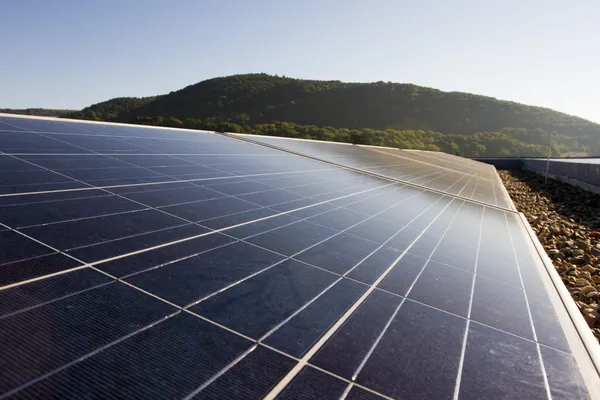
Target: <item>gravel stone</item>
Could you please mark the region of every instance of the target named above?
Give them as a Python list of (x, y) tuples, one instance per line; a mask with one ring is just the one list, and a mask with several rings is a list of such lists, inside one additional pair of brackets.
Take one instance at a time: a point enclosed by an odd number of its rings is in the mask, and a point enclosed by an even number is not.
[(538, 174), (526, 171), (499, 171), (500, 176), (517, 209), (525, 215), (581, 312), (595, 337), (600, 341), (600, 310), (598, 304), (600, 297), (600, 195), (585, 191), (581, 188), (551, 179), (544, 183), (544, 178)]

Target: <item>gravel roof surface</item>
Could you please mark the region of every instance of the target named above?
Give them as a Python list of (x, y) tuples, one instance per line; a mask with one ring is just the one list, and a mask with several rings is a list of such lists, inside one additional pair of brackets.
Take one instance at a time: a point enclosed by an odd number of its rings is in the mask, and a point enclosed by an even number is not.
[(585, 191), (578, 187), (551, 179), (545, 185), (543, 176), (527, 171), (499, 171), (500, 176), (517, 209), (525, 215), (577, 305), (596, 338), (600, 340), (600, 195)]

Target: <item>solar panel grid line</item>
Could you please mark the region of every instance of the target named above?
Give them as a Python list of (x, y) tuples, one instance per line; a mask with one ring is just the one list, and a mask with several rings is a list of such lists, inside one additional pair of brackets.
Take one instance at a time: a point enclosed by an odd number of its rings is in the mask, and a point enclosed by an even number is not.
[[(472, 176), (465, 175), (451, 185), (447, 188), (446, 187), (445, 191), (452, 195), (458, 195), (471, 180), (475, 178), (476, 177)], [(456, 185), (457, 189), (453, 189)], [(457, 190), (458, 188), (458, 191), (454, 191)], [(462, 186), (459, 185), (462, 184)]]
[[(450, 165), (462, 172), (474, 175), (479, 177), (479, 176), (483, 177), (483, 172), (480, 170), (466, 165), (462, 162), (456, 162), (453, 160), (444, 160)], [(423, 151), (419, 153), (422, 158), (429, 160), (432, 164), (438, 165), (434, 163), (440, 163), (440, 160), (437, 158), (446, 158), (444, 157), (432, 157), (432, 154), (426, 151)]]
[[(259, 339), (259, 344), (263, 341), (278, 329), (297, 315), (315, 301), (321, 296), (355, 269), (359, 265), (385, 245), (381, 245), (364, 257), (355, 265), (342, 275), (328, 270), (324, 270), (330, 273), (334, 273), (340, 277), (336, 280), (320, 293), (304, 305), (265, 334)], [(305, 251), (329, 240), (333, 237), (343, 233), (370, 219), (374, 218), (382, 213), (419, 195), (417, 192), (416, 194), (397, 203), (359, 222), (354, 224), (333, 236), (325, 239), (295, 254), (288, 257), (288, 259), (292, 259), (299, 254)], [(296, 260), (298, 261), (317, 268), (320, 268), (302, 260)], [(359, 281), (355, 281), (357, 282), (363, 284)]]
[(83, 356), (71, 361), (64, 365), (45, 374), (35, 378), (3, 394), (0, 394), (0, 400), (5, 399), (28, 387), (49, 377), (67, 368), (93, 356), (108, 348), (113, 346), (126, 340), (159, 324), (180, 313), (182, 311), (178, 310), (173, 313), (154, 322), (117, 339)]
[[(324, 169), (320, 169), (299, 171), (281, 172), (254, 174), (204, 178), (186, 179), (175, 181), (149, 182), (131, 184), (100, 186), (92, 186), (84, 188), (65, 189), (44, 191), (26, 192), (0, 194), (0, 197), (10, 197), (30, 195), (70, 192), (80, 191), (95, 190), (110, 189), (154, 185), (167, 185), (179, 183), (186, 183), (238, 178), (253, 178), (257, 177), (286, 175), (323, 172), (332, 170), (329, 168)], [(21, 161), (21, 159), (15, 156), (9, 155), (12, 157)], [(0, 153), (1, 155), (6, 153)]]
[[(366, 355), (353, 374), (352, 379), (354, 382), (359, 374), (384, 335), (406, 300), (428, 264), (431, 259), (431, 255), (425, 263), (409, 287), (402, 300), (384, 327), (382, 331), (370, 348)], [(431, 254), (433, 254), (452, 225), (464, 203), (462, 203), (452, 218), (452, 219), (437, 242)], [(448, 203), (444, 210), (452, 204)], [(439, 215), (444, 211), (442, 210)]]
[[(278, 206), (289, 203), (291, 202), (287, 201), (286, 202), (276, 203), (269, 206), (262, 206), (255, 210), (263, 209), (272, 210), (277, 212), (281, 212), (272, 207)], [(199, 221), (201, 222), (205, 222), (221, 218), (228, 216), (240, 214), (246, 212), (244, 211), (238, 212), (230, 214), (226, 214), (222, 216), (211, 218), (204, 220)], [(324, 192), (324, 194), (332, 194), (338, 192), (356, 188), (361, 185), (355, 185), (357, 186), (352, 186), (346, 189), (341, 189), (335, 190), (328, 192)], [(320, 195), (315, 195), (313, 196), (307, 196), (306, 199), (311, 199)], [(291, 213), (297, 210), (292, 210), (288, 212)], [(327, 203), (326, 200), (322, 205)], [(334, 199), (328, 202), (335, 201)], [(337, 209), (342, 207), (336, 207)], [(377, 194), (373, 196), (378, 196)], [(351, 204), (355, 202), (349, 203)], [(359, 201), (361, 200), (356, 200)]]
[(353, 383), (351, 382), (350, 384), (349, 382), (345, 389), (341, 396), (340, 396), (339, 400), (345, 400), (353, 387)]
[[(272, 269), (289, 260), (290, 256), (273, 264), (269, 265), (264, 268), (257, 271), (225, 286), (203, 297), (181, 307), (184, 309), (188, 309), (219, 294), (236, 286), (254, 277)], [(264, 250), (271, 251), (271, 250), (246, 242), (248, 244)], [(322, 269), (308, 264), (311, 267)]]
[[(411, 186), (422, 188), (435, 193), (446, 194), (442, 191), (428, 187), (423, 186), (399, 179), (357, 168), (322, 159), (306, 154), (286, 149), (274, 145), (258, 142), (267, 147), (268, 147), (306, 157), (320, 162), (338, 166), (345, 169), (352, 170), (365, 174), (405, 184)], [(473, 199), (459, 197), (463, 200), (482, 205), (499, 209), (505, 211), (514, 212), (516, 211), (493, 205)], [(257, 144), (257, 142), (247, 138), (246, 135), (225, 133), (220, 133), (224, 135)]]
[[(321, 204), (323, 204), (340, 199), (350, 197), (356, 194), (355, 193), (347, 195), (341, 196), (337, 198), (325, 201), (311, 205), (302, 207), (285, 212), (235, 225), (210, 232), (205, 233), (163, 244), (121, 255), (89, 263), (85, 263), (69, 254), (58, 250), (42, 242), (27, 235), (22, 232), (18, 231), (21, 235), (40, 243), (53, 250), (69, 257), (87, 266), (93, 266), (118, 259), (163, 247), (174, 244), (194, 239), (205, 236), (209, 234), (225, 231), (236, 227), (241, 226), (282, 215), (287, 214)], [(381, 188), (381, 186), (363, 191), (358, 193), (364, 193)], [(47, 276), (41, 276), (27, 282), (44, 279)], [(51, 275), (54, 276), (71, 271), (70, 269)], [(6, 288), (20, 285), (21, 283), (16, 283), (6, 287)], [(389, 184), (384, 186), (391, 186), (395, 184)], [(90, 246), (82, 246), (78, 248), (88, 247)], [(7, 226), (5, 227), (12, 230), (14, 230)], [(79, 268), (74, 268), (72, 270), (81, 269)], [(1, 222), (0, 226), (5, 226)], [(115, 239), (113, 240), (118, 240), (123, 238)]]
[[(226, 327), (200, 315), (201, 314), (194, 313), (186, 309), (189, 307), (180, 307), (158, 296), (154, 295), (151, 293), (143, 290), (134, 285), (132, 285), (119, 279), (116, 280), (120, 281), (144, 293), (152, 296), (158, 299), (166, 302), (176, 307), (180, 308), (197, 316), (220, 327), (228, 330), (232, 332), (233, 333), (237, 334), (249, 339), (248, 337), (236, 331)], [(418, 216), (414, 218), (416, 219)]]
[[(308, 366), (323, 373), (357, 387), (384, 399), (391, 400), (397, 400), (393, 398), (379, 392), (373, 389), (348, 380), (348, 379), (338, 375), (316, 365), (314, 365), (309, 362), (307, 365)], [(284, 352), (276, 348), (263, 343), (259, 345), (270, 350), (278, 353), (297, 362), (301, 360), (297, 357), (295, 357)]]
[[(331, 155), (326, 151), (322, 154), (317, 151), (318, 150), (314, 145), (305, 151), (302, 147), (306, 144), (307, 141), (301, 140), (289, 140), (290, 143), (297, 142), (301, 147), (293, 147), (296, 145), (288, 145), (288, 143), (279, 146), (294, 151), (306, 152), (317, 157), (324, 158), (330, 161), (337, 162), (343, 162), (344, 158), (340, 157), (334, 151)], [(415, 153), (411, 156), (408, 158), (414, 159), (416, 155), (422, 157), (431, 152), (417, 151), (397, 150), (395, 151), (387, 151), (384, 153), (400, 154), (400, 152), (405, 155)], [(272, 145), (278, 146), (280, 143), (275, 143), (280, 139), (275, 137), (261, 137), (253, 139), (262, 143), (265, 142)], [(493, 194), (491, 191), (487, 195), (480, 199), (476, 198), (473, 200), (494, 204)], [(346, 164), (361, 169), (368, 169), (369, 165), (357, 165), (351, 162)], [(334, 143), (323, 142), (323, 146), (325, 149), (330, 148), (332, 149), (337, 145)], [(445, 155), (441, 153), (436, 153), (437, 158), (450, 158), (454, 162), (453, 156)], [(485, 178), (491, 178), (491, 176), (485, 175), (480, 171), (476, 171), (476, 175)], [(402, 179), (398, 176), (397, 171), (392, 171), (395, 172), (387, 175), (397, 179)], [(440, 190), (444, 188), (429, 185), (430, 189), (435, 189)], [(354, 160), (360, 157), (353, 152), (352, 155)], [(492, 199), (488, 202), (486, 196)], [(499, 206), (505, 206), (504, 203)], [(315, 150), (314, 153), (310, 151)]]
[[(418, 172), (412, 175), (417, 175), (407, 180), (409, 182), (414, 183), (418, 185), (429, 182), (435, 179), (446, 176), (449, 173), (442, 171), (436, 171), (423, 175), (418, 173)], [(430, 177), (430, 179), (426, 181), (421, 181), (422, 179)]]
[[(55, 168), (55, 170), (60, 171), (70, 172), (71, 171), (83, 171), (92, 170), (90, 171), (99, 170), (117, 170), (124, 169), (124, 167), (120, 166), (108, 167), (102, 166), (104, 167), (98, 167), (94, 168), (90, 167), (78, 168)], [(142, 169), (146, 169), (146, 168), (138, 166), (134, 164), (129, 163), (132, 167)], [(113, 157), (107, 156), (102, 156), (108, 158), (113, 159), (116, 161), (121, 161)], [(184, 164), (180, 164), (182, 165), (173, 165), (174, 167), (181, 166), (187, 166)]]
[[(30, 311), (34, 309), (42, 307), (52, 303), (60, 301), (86, 292), (92, 290), (100, 288), (100, 287), (115, 283), (116, 279), (108, 282), (103, 283), (84, 289), (77, 291), (58, 297), (27, 307), (11, 312), (6, 314), (0, 315), (0, 320), (15, 316), (16, 315)], [(88, 268), (87, 266), (83, 266), (78, 269)], [(5, 288), (1, 288), (2, 291)]]
[[(72, 271), (84, 268), (91, 265), (76, 258), (71, 255), (53, 247), (24, 233), (21, 231), (12, 228), (0, 222), (0, 226), (4, 227), (11, 231), (20, 235), (30, 240), (42, 245), (51, 250), (55, 253), (59, 253), (80, 263), (83, 264), (81, 267), (77, 267), (67, 270)], [(0, 286), (0, 290), (6, 289), (10, 287), (18, 286), (21, 283), (14, 284), (1, 287)], [(41, 279), (46, 276), (40, 277), (27, 281), (29, 282), (36, 281)], [(51, 276), (55, 276), (65, 273), (61, 271), (60, 273), (51, 274)]]
[[(463, 180), (467, 178), (467, 175), (464, 175), (459, 179), (455, 181), (449, 186), (442, 189), (440, 189), (444, 191), (443, 192), (450, 194), (448, 195), (453, 195), (453, 193), (448, 192), (451, 188), (458, 184)], [(444, 177), (447, 175), (443, 175), (433, 180), (432, 182), (434, 182), (439, 179)], [(424, 182), (427, 183), (429, 182)]]
[(84, 269), (88, 267), (88, 265), (79, 266), (63, 270), (53, 273), (44, 275), (13, 283), (4, 285), (0, 287), (0, 291), (8, 289), (19, 286), (24, 285), (38, 281), (56, 276), (61, 275), (79, 270)]
[(264, 400), (271, 400), (281, 393), (282, 391), (300, 371), (307, 364), (310, 359), (325, 343), (343, 324), (367, 298), (394, 267), (397, 263), (424, 234), (425, 232), (443, 212), (447, 208), (450, 203), (448, 203), (435, 217), (408, 247), (397, 259), (392, 265), (387, 268), (367, 290), (330, 328), (326, 333), (322, 335), (318, 342), (311, 347), (299, 361), (293, 369), (265, 396)]
[[(339, 209), (343, 209), (347, 206), (350, 205), (367, 200), (372, 197), (367, 198), (358, 200), (354, 202), (349, 203), (342, 206), (337, 206), (333, 209), (327, 210), (309, 217), (303, 218), (298, 221), (294, 221), (287, 224), (283, 225), (248, 236), (242, 239), (245, 241), (251, 238), (291, 225), (301, 221), (305, 221), (313, 218), (317, 216), (331, 212)], [(385, 211), (394, 207), (399, 204), (400, 204), (422, 193), (416, 193), (416, 194), (398, 203), (391, 207), (385, 209), (375, 215), (365, 219), (344, 229), (344, 233), (370, 242), (377, 243), (368, 239), (357, 236), (350, 233), (345, 232), (351, 229), (364, 222), (371, 219)], [(310, 221), (312, 223), (323, 227), (330, 228), (326, 226), (316, 222)], [(253, 243), (248, 243), (256, 246), (261, 247)], [(305, 262), (300, 260), (296, 260), (300, 262)], [(354, 212), (362, 214), (358, 211)], [(305, 251), (305, 249), (301, 251)], [(296, 253), (296, 255), (300, 253)]]
[[(282, 228), (288, 225), (292, 225), (308, 219), (306, 218), (272, 229), (255, 234), (239, 241), (280, 255), (284, 256), (285, 258), (272, 265), (260, 270), (237, 281), (196, 301), (185, 306), (187, 308), (194, 306), (214, 296), (266, 271), (269, 270), (286, 261), (292, 259), (298, 255), (327, 241), (342, 234), (363, 222), (374, 217), (391, 208), (409, 199), (407, 198), (382, 211), (359, 222), (324, 239), (289, 256), (277, 252), (247, 241), (249, 238)], [(261, 342), (272, 333), (282, 326), (314, 301), (320, 296), (328, 290), (326, 289), (285, 320), (258, 340)], [(301, 260), (295, 260), (311, 267), (319, 269), (331, 274), (338, 275), (331, 271), (322, 268)], [(328, 289), (341, 280), (346, 275), (341, 275), (337, 280), (328, 287)], [(330, 211), (325, 211), (325, 213)]]
[(457, 195), (460, 196), (467, 197), (469, 196), (463, 196), (462, 194), (465, 190), (471, 183), (474, 179), (477, 179), (474, 177), (470, 177), (469, 179), (461, 189)]
[[(177, 259), (153, 266), (143, 270), (138, 271), (122, 276), (121, 279), (125, 279), (157, 268), (175, 263), (186, 259), (191, 258), (206, 252), (218, 249), (219, 248), (228, 246), (236, 242), (240, 242), (243, 241), (234, 237), (230, 236), (236, 241), (219, 246), (215, 247)], [(337, 209), (344, 208), (344, 206), (339, 206), (331, 210), (327, 210), (315, 215), (311, 215), (310, 217), (306, 217), (278, 227), (255, 234), (258, 235), (290, 225), (297, 222), (303, 221), (318, 215), (324, 214)], [(280, 254), (274, 251), (260, 246), (253, 243), (244, 242), (255, 247), (259, 248), (278, 254)], [(320, 268), (300, 260), (296, 260), (298, 261), (316, 268)], [(369, 198), (357, 200), (357, 202), (366, 200), (370, 199)], [(93, 265), (98, 265), (102, 263), (102, 261), (99, 261)], [(246, 238), (246, 239), (251, 237), (256, 235), (253, 235)], [(405, 199), (408, 200), (409, 198)]]
[[(32, 162), (18, 158), (21, 161), (27, 162), (40, 168), (42, 168), (54, 173), (56, 173), (66, 177), (70, 179), (76, 179), (74, 178), (56, 171), (49, 168), (44, 167)], [(112, 159), (119, 162), (126, 162), (134, 167), (147, 170), (151, 172), (156, 173), (157, 172), (148, 168), (139, 166), (131, 163), (114, 158), (113, 155), (106, 154), (108, 155), (102, 155), (103, 156)], [(181, 179), (173, 177), (173, 176), (165, 174), (158, 172), (160, 174), (180, 181)], [(207, 168), (213, 169), (216, 172), (221, 172), (227, 175), (229, 173), (210, 167)], [(167, 154), (153, 154), (156, 155), (161, 155), (171, 157)], [(92, 152), (96, 155), (101, 155), (100, 153)], [(192, 179), (188, 182), (193, 182), (197, 179)], [(195, 163), (191, 162), (196, 165), (201, 166), (200, 164)], [(77, 146), (85, 150), (89, 150), (79, 146)], [(207, 167), (206, 165), (202, 167)]]
[[(218, 177), (189, 179), (183, 180), (164, 174), (162, 174), (177, 181), (150, 182), (154, 184), (171, 184), (177, 182), (189, 182), (191, 183), (199, 181), (207, 181), (221, 179), (246, 177), (265, 176), (278, 174), (278, 175), (299, 173), (316, 172), (331, 170), (330, 168), (326, 169), (318, 169), (310, 171), (296, 171), (286, 172), (268, 173)], [(124, 185), (96, 186), (82, 182), (71, 177), (50, 169), (20, 158), (16, 156), (0, 152), (0, 155), (6, 155), (16, 159), (30, 164), (35, 166), (63, 176), (71, 181), (74, 180), (92, 186), (89, 188), (48, 191), (43, 192), (45, 193), (71, 191), (89, 189), (100, 189), (121, 187), (134, 186), (140, 186), (149, 184), (150, 183), (128, 184)], [(29, 192), (31, 193), (1, 194), (0, 196), (11, 196), (29, 194), (38, 193), (36, 192)]]
[[(99, 153), (81, 146), (75, 145), (58, 139), (52, 138), (53, 139), (58, 141), (62, 143), (68, 144), (91, 152), (97, 155), (99, 155)], [(111, 155), (106, 155), (103, 157), (107, 157), (117, 161), (121, 161), (117, 159)], [(138, 167), (137, 165), (130, 163), (126, 161), (122, 161), (126, 163), (135, 167)], [(144, 167), (140, 167), (141, 168), (152, 172), (156, 172)], [(172, 176), (165, 174), (160, 173), (160, 174), (168, 177), (173, 178)], [(214, 170), (217, 172), (224, 172), (210, 167), (209, 168)], [(142, 147), (135, 145), (135, 147), (137, 147), (142, 148)], [(50, 171), (55, 172), (55, 171), (50, 170)], [(118, 140), (117, 138), (117, 141), (122, 142)], [(123, 142), (121, 143), (125, 143), (127, 142)]]
[(506, 214), (504, 216), (506, 224), (509, 228), (509, 237), (510, 241), (513, 251), (514, 258), (517, 265), (517, 269), (519, 278), (521, 283), (523, 294), (525, 299), (525, 303), (535, 343), (545, 388), (547, 395), (548, 400), (552, 399), (551, 393), (545, 366), (537, 336), (536, 329), (533, 319), (529, 302), (528, 296), (523, 279), (519, 263), (516, 249), (514, 245), (514, 240), (509, 224)]
[[(253, 338), (241, 332), (237, 331), (218, 322), (210, 319), (185, 307), (177, 306), (181, 311), (191, 315), (202, 320), (222, 329), (252, 342), (256, 342)], [(152, 296), (163, 301), (168, 304), (170, 303), (166, 300), (158, 296), (154, 295)], [(142, 290), (133, 285), (129, 285), (140, 291)]]
[[(446, 175), (440, 171), (436, 171), (426, 174), (421, 174), (415, 173), (413, 174), (403, 175), (403, 179), (407, 182), (416, 186), (420, 186), (423, 183), (427, 183), (441, 176)], [(401, 181), (399, 180), (396, 182), (401, 183)]]
[(453, 399), (458, 400), (464, 364), (464, 360), (466, 352), (467, 342), (471, 319), (471, 315), (474, 295), (476, 278), (477, 278), (477, 270), (481, 245), (485, 214), (485, 208), (484, 206), (482, 213), (476, 254), (473, 278), (472, 283), (467, 314), (467, 320), (463, 340), (459, 362), (458, 373), (454, 391)]
[[(187, 259), (193, 258), (208, 252), (216, 250), (233, 244), (240, 241), (236, 239), (236, 241), (229, 242), (225, 244), (214, 247), (195, 253), (163, 263), (158, 264), (139, 271), (134, 272), (119, 277), (119, 279), (127, 279), (136, 275), (150, 271), (186, 260)], [(95, 263), (94, 266), (103, 264), (99, 261), (96, 265)]]
[[(4, 266), (6, 265), (24, 261), (33, 260), (41, 258), (48, 256), (48, 254), (39, 254), (29, 257), (20, 259), (12, 260), (6, 262), (2, 262), (1, 261), (0, 266)], [(10, 226), (8, 226), (0, 222), (0, 231), (11, 230)]]
[[(165, 231), (171, 229), (183, 227), (190, 225), (190, 223), (185, 221), (181, 221), (183, 222), (179, 225), (169, 226), (167, 227), (134, 234), (115, 238), (106, 240), (73, 247), (66, 249), (69, 251), (75, 250), (79, 250), (95, 246), (101, 244), (103, 244), (120, 241), (120, 240), (133, 238), (149, 234), (154, 233)], [(147, 211), (146, 209), (142, 211)]]
[[(364, 367), (373, 352), (380, 342), (382, 338), (393, 321), (397, 315), (400, 309), (408, 297), (402, 297), (402, 299), (384, 326), (383, 329), (378, 336), (375, 341), (370, 347), (367, 353), (352, 375), (351, 380), (355, 382), (359, 374)], [(425, 267), (424, 266), (415, 280), (416, 281), (419, 277)]]
[(20, 225), (14, 229), (24, 229), (41, 226), (46, 226), (72, 222), (78, 221), (82, 221), (102, 217), (108, 217), (118, 215), (123, 215), (146, 211), (153, 208), (146, 206), (141, 203), (137, 203), (146, 208), (139, 208), (141, 209), (120, 212), (101, 214), (82, 217), (64, 220), (55, 221), (49, 222), (41, 222), (36, 224), (26, 225)]
[(479, 187), (480, 182), (481, 181), (477, 180), (474, 188), (473, 189), (473, 193), (472, 191), (471, 196), (474, 196), (476, 192), (478, 187)]
[[(53, 174), (61, 177), (65, 179), (67, 179), (63, 181), (53, 182), (50, 183), (73, 183), (77, 182), (77, 181), (63, 174), (57, 173), (53, 171), (47, 169), (43, 169), (45, 170), (52, 173)], [(0, 151), (0, 156), (6, 156), (19, 161), (28, 162), (15, 156)], [(32, 183), (28, 184), (25, 184), (31, 186), (35, 185), (39, 185), (39, 183)], [(84, 185), (88, 186), (93, 189), (93, 185), (86, 184)], [(31, 165), (41, 168), (33, 163), (28, 163)], [(5, 185), (8, 186), (12, 186), (10, 185)], [(1, 197), (3, 195), (1, 194), (0, 194)], [(83, 182), (78, 182), (81, 183)]]
[[(311, 217), (302, 218), (298, 221), (294, 221), (290, 223), (271, 229), (264, 231), (245, 237), (244, 240), (246, 240), (281, 228), (287, 226), (294, 224), (301, 221), (304, 221), (329, 212), (340, 209), (344, 209), (346, 206), (367, 200), (372, 197), (379, 196), (378, 195), (371, 196), (364, 199), (360, 199), (354, 202), (349, 203), (341, 206), (337, 206), (331, 210), (327, 210), (317, 214), (309, 216)], [(350, 229), (363, 222), (371, 218), (367, 218), (359, 223), (353, 225), (349, 228), (347, 228), (343, 231)], [(315, 222), (311, 221), (311, 223), (321, 226), (326, 226)], [(388, 187), (392, 187), (393, 185), (386, 185), (381, 188)], [(358, 211), (353, 211), (360, 214), (363, 214)], [(383, 212), (392, 207), (389, 207)], [(419, 194), (417, 193), (415, 196)], [(404, 200), (408, 200), (408, 198)], [(403, 202), (397, 204), (401, 204)]]
[(189, 400), (191, 399), (211, 384), (215, 381), (226, 372), (257, 348), (258, 345), (254, 345), (231, 362), (220, 370), (214, 375), (195, 390), (188, 394), (187, 396), (183, 397), (183, 400)]
[[(281, 215), (289, 214), (298, 211), (337, 200), (351, 197), (357, 194), (369, 192), (381, 188), (381, 187), (363, 190), (359, 192), (343, 196), (309, 205), (296, 208), (289, 211), (281, 212), (274, 215), (253, 220), (230, 226), (224, 228), (216, 229), (210, 232), (201, 234), (186, 238), (155, 246), (153, 246), (140, 250), (105, 259), (100, 261), (90, 263), (91, 265), (95, 265), (106, 262), (149, 251), (153, 250), (173, 244), (182, 242), (205, 236), (209, 234), (224, 232), (230, 229), (269, 219)], [(394, 185), (391, 183), (384, 186), (389, 186)]]
[(392, 156), (401, 158), (420, 163), (435, 167), (436, 168), (441, 168), (449, 171), (461, 173), (463, 174), (474, 175), (474, 173), (467, 173), (454, 169), (430, 163), (430, 162), (419, 160), (416, 158), (410, 158), (399, 154), (383, 151), (376, 148), (370, 148), (370, 150), (388, 155), (392, 155)]
[[(309, 363), (306, 365), (314, 369), (343, 381), (347, 383), (353, 387), (358, 387), (383, 399), (392, 400), (398, 400), (390, 397), (373, 389), (349, 380), (348, 379), (335, 374), (320, 367)], [(298, 359), (294, 358), (295, 361), (298, 361)], [(342, 400), (342, 396), (338, 399)]]
[(576, 305), (572, 300), (571, 295), (563, 284), (561, 279), (534, 232), (523, 213), (517, 213), (522, 227), (530, 239), (532, 244), (558, 295), (558, 298), (564, 307), (571, 321), (574, 326), (578, 336), (582, 343), (586, 353), (593, 365), (598, 375), (600, 375), (600, 350), (594, 337), (588, 328), (586, 323)]
[[(166, 214), (167, 215), (180, 219), (184, 220), (188, 222), (194, 222), (185, 219), (173, 214), (167, 212), (158, 208), (150, 207), (145, 204), (138, 201), (133, 200), (118, 194), (114, 194), (117, 196), (129, 201), (140, 204), (141, 205), (149, 208)], [(45, 169), (47, 168), (39, 166), (34, 163), (27, 161), (25, 161), (33, 165), (35, 165), (41, 168)], [(227, 197), (235, 197), (233, 196), (224, 196)], [(108, 191), (108, 193), (113, 193), (109, 191)], [(79, 181), (83, 184), (84, 182)]]

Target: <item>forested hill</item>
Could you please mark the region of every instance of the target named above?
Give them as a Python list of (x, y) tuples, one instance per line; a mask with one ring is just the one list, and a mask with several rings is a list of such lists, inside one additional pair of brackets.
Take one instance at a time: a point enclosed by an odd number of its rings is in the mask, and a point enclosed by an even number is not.
[[(331, 129), (417, 131), (462, 135), (472, 135), (479, 133), (502, 132), (513, 139), (540, 146), (547, 143), (547, 133), (556, 132), (559, 146), (563, 151), (584, 152), (595, 151), (594, 144), (600, 142), (600, 125), (589, 121), (545, 108), (529, 106), (488, 97), (456, 92), (447, 92), (415, 85), (386, 82), (366, 83), (345, 83), (338, 81), (303, 80), (262, 74), (248, 74), (210, 79), (165, 95), (148, 98), (118, 98), (91, 106), (71, 115), (72, 117), (114, 121), (152, 123), (152, 118), (162, 117), (180, 121), (186, 126), (194, 125), (190, 120), (220, 122), (245, 127), (246, 131), (254, 126), (282, 122), (303, 126), (331, 127)], [(154, 120), (160, 125), (162, 120)]]

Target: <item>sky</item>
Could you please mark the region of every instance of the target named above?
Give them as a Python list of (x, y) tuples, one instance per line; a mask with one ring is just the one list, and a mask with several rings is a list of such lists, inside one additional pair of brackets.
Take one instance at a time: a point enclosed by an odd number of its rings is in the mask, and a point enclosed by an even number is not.
[(48, 108), (77, 109), (115, 97), (165, 94), (206, 79), (233, 74), (263, 72), (297, 78), (359, 82), (388, 81), (421, 85), (449, 91), (462, 91), (551, 108), (598, 122), (600, 116), (600, 0), (503, 0), (363, 0), (111, 0), (93, 1), (71, 0), (0, 0), (0, 108)]

